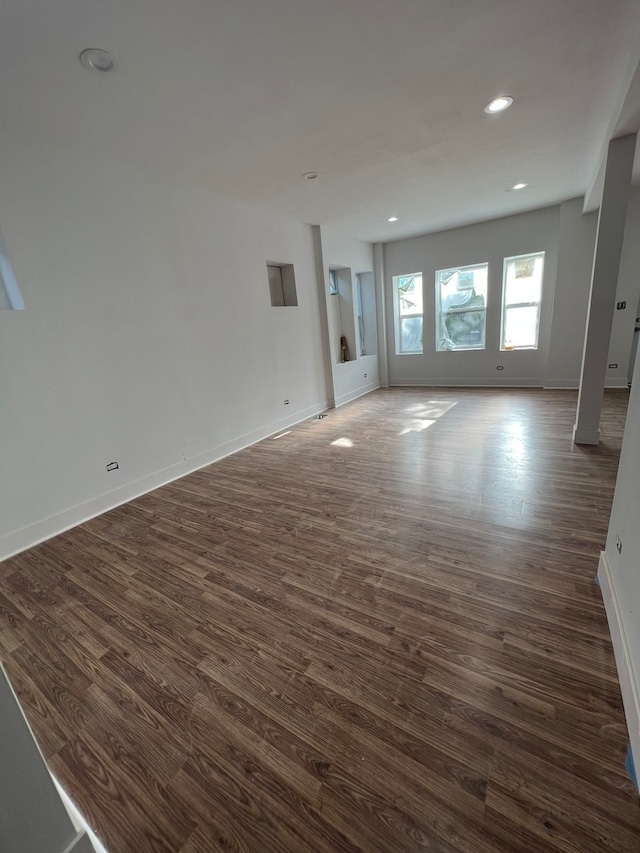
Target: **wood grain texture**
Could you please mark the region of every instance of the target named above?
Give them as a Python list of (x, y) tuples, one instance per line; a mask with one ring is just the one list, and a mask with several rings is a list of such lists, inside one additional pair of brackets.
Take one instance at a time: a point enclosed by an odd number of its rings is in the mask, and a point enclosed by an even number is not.
[(400, 853), (425, 850), (434, 853), (636, 853), (640, 848), (640, 806), (623, 768), (626, 733), (614, 660), (601, 597), (593, 581), (606, 533), (626, 409), (627, 392), (606, 392), (600, 447), (576, 447), (571, 441), (576, 393), (509, 390), (386, 389), (291, 429), (14, 557), (0, 566), (0, 654), (51, 767), (112, 853), (241, 851), (245, 853)]

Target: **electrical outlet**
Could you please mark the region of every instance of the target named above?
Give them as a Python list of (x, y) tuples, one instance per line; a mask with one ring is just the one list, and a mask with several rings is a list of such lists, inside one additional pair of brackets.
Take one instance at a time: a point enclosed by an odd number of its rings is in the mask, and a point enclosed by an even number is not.
[(498, 370), (502, 370), (505, 368), (501, 365), (498, 365), (496, 369)]
[(364, 373), (364, 378), (367, 378), (367, 373)]
[(289, 399), (285, 399), (284, 401), (284, 405), (289, 405)]
[(107, 472), (110, 472), (119, 469), (119, 465), (117, 461), (114, 461), (107, 464), (106, 467)]
[(626, 308), (626, 301), (619, 301), (618, 303), (617, 301), (616, 308), (618, 310), (622, 310)]
[(622, 552), (622, 541), (619, 535), (616, 535), (616, 548), (619, 554), (623, 553)]
[(609, 369), (613, 369), (618, 368), (618, 364), (616, 363), (612, 363), (608, 364), (608, 366)]

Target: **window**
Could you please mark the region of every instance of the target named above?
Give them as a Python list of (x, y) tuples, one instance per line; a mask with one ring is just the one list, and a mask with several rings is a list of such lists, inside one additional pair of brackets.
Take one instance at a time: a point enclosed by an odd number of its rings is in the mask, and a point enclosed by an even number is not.
[(360, 274), (356, 274), (355, 279), (355, 303), (357, 327), (359, 346), (359, 355), (365, 355), (365, 334), (362, 301), (362, 286)]
[(396, 327), (396, 354), (418, 354), (423, 352), (423, 305), (422, 272), (408, 275), (393, 277), (394, 310)]
[(358, 326), (358, 334), (360, 346), (360, 356), (366, 356), (375, 355), (377, 351), (377, 336), (374, 277), (372, 271), (357, 273), (355, 277), (356, 295), (356, 318)]
[(4, 309), (23, 310), (25, 306), (19, 288), (11, 261), (9, 257), (7, 247), (2, 234), (0, 232), (0, 309)]
[(436, 271), (436, 351), (442, 351), (485, 349), (488, 266), (487, 262), (482, 264)]
[(338, 295), (338, 283), (337, 279), (336, 270), (330, 268), (329, 273), (329, 291), (330, 295)]
[(501, 351), (526, 348), (537, 349), (544, 260), (544, 252), (513, 257), (504, 259), (501, 336)]
[(275, 307), (298, 306), (294, 270), (293, 265), (289, 264), (279, 264), (267, 263), (268, 282), (270, 295), (271, 305)]

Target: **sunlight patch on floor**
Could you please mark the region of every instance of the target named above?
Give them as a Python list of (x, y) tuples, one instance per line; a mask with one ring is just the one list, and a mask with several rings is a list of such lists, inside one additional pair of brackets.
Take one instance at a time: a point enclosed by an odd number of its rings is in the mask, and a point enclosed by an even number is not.
[(441, 401), (433, 400), (426, 403), (413, 404), (405, 409), (406, 413), (413, 416), (405, 422), (403, 428), (399, 434), (404, 435), (410, 432), (420, 432), (429, 427), (456, 405), (458, 401)]
[(353, 441), (346, 437), (342, 437), (330, 443), (333, 446), (344, 447), (349, 448), (353, 447)]

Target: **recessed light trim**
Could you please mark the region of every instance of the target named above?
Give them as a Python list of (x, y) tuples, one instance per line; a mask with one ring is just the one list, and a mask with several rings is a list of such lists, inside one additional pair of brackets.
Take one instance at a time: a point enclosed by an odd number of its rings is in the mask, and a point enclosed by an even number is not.
[(105, 73), (115, 70), (115, 63), (113, 57), (108, 51), (96, 48), (89, 48), (82, 51), (79, 55), (79, 59), (84, 68)]
[(514, 191), (519, 191), (529, 186), (528, 182), (518, 182), (510, 188), (510, 189)]
[(503, 111), (509, 108), (513, 103), (513, 98), (508, 95), (501, 95), (492, 99), (484, 108), (485, 113), (490, 114), (495, 114)]
[(309, 181), (317, 179), (319, 177), (319, 173), (315, 171), (309, 171), (302, 173), (301, 178)]
[(398, 221), (398, 217), (396, 216), (390, 216), (387, 221), (391, 223), (397, 222)]

